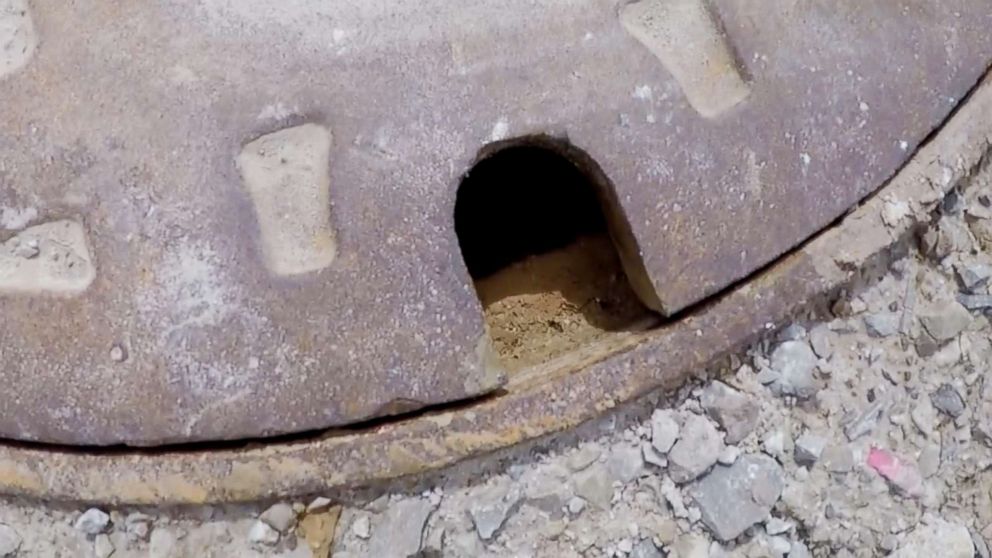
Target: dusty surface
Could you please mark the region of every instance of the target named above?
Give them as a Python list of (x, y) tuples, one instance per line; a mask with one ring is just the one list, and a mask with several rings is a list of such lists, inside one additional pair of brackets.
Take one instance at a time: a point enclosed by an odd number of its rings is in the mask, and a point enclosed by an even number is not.
[[(294, 556), (376, 557), (443, 556), (751, 558), (861, 556), (986, 558), (992, 534), (992, 413), (989, 376), (992, 359), (992, 294), (992, 173), (986, 168), (964, 192), (952, 191), (929, 226), (881, 271), (865, 274), (866, 285), (835, 300), (829, 314), (773, 332), (718, 371), (699, 371), (698, 378), (668, 398), (653, 396), (558, 439), (510, 454), (483, 469), (471, 464), (454, 468), (419, 491), (351, 497), (342, 503), (313, 498), (273, 505), (88, 511), (11, 501), (0, 507), (0, 555), (29, 557), (107, 557)], [(882, 219), (897, 221), (906, 215), (898, 200), (884, 201)]]
[(484, 306), (487, 322), (494, 347), (508, 370), (512, 372), (547, 362), (585, 345), (606, 339), (614, 332), (641, 330), (654, 321), (651, 313), (640, 303), (625, 276), (608, 235), (582, 237), (568, 247), (537, 256), (530, 257), (476, 282), (476, 289)]
[[(614, 186), (619, 211), (643, 255), (645, 274), (668, 310), (682, 308), (751, 273), (833, 220), (892, 174), (971, 89), (992, 58), (989, 0), (891, 3), (842, 0), (827, 9), (805, 3), (764, 4), (743, 0), (712, 5), (751, 94), (715, 119), (703, 118), (657, 55), (623, 28), (616, 0), (345, 1), (176, 0), (119, 2), (0, 1), (0, 56), (6, 72), (0, 79), (0, 220), (4, 239), (35, 225), (73, 217), (84, 226), (98, 274), (80, 297), (4, 296), (0, 299), (0, 384), (19, 388), (0, 393), (0, 436), (27, 441), (97, 445), (139, 445), (266, 436), (339, 426), (405, 408), (448, 403), (501, 387), (479, 350), (486, 324), (459, 253), (452, 217), (458, 181), (489, 142), (544, 132), (565, 139), (586, 154)], [(236, 163), (242, 147), (264, 135), (308, 123), (333, 130), (328, 180), (337, 248), (333, 262), (316, 272), (273, 277), (272, 263), (259, 248), (261, 219)], [(109, 358), (114, 346), (125, 346), (126, 360)], [(29, 27), (38, 48), (24, 50)], [(294, 257), (284, 270), (302, 269)]]

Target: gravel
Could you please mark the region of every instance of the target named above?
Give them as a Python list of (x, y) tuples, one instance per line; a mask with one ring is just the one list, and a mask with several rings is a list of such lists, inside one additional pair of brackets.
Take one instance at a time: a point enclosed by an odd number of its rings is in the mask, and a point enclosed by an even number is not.
[[(310, 495), (300, 501), (210, 507), (168, 508), (71, 509), (9, 499), (0, 508), (0, 557), (109, 556), (113, 558), (172, 558), (192, 556), (359, 558), (368, 557), (492, 558), (506, 556), (585, 558), (781, 558), (894, 556), (898, 558), (987, 556), (992, 529), (992, 383), (986, 378), (992, 358), (992, 325), (978, 302), (989, 295), (988, 265), (992, 258), (992, 208), (966, 189), (958, 215), (943, 215), (930, 233), (926, 253), (904, 250), (887, 273), (868, 278), (828, 305), (839, 313), (798, 321), (780, 332), (770, 330), (751, 347), (670, 394), (652, 394), (563, 436), (507, 452), (496, 459), (458, 465), (417, 488), (405, 481), (352, 494)], [(992, 198), (992, 172), (985, 170), (973, 183), (985, 200)]]

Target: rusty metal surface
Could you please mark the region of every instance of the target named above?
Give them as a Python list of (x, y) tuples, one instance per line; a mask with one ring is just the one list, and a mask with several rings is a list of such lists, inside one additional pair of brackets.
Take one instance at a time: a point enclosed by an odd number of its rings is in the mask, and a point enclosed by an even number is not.
[[(97, 454), (60, 450), (32, 449), (21, 446), (0, 446), (0, 491), (50, 500), (78, 500), (116, 504), (162, 504), (252, 500), (331, 490), (389, 480), (442, 467), (463, 459), (575, 426), (651, 390), (679, 385), (688, 374), (728, 351), (739, 349), (768, 324), (780, 324), (805, 304), (858, 278), (858, 268), (873, 261), (928, 220), (945, 192), (956, 187), (987, 156), (992, 140), (992, 84), (987, 80), (949, 124), (907, 164), (883, 190), (833, 228), (715, 302), (667, 328), (647, 334), (635, 348), (577, 372), (463, 409), (425, 415), (372, 429), (287, 444), (276, 444), (241, 450)], [(886, 200), (905, 201), (914, 209), (911, 217), (887, 227), (881, 218)]]
[[(503, 381), (487, 347), (482, 313), (458, 251), (451, 212), (459, 178), (487, 142), (539, 132), (565, 136), (600, 165), (612, 182), (659, 309), (675, 311), (752, 272), (824, 226), (891, 175), (977, 79), (992, 57), (992, 14), (986, 0), (766, 4), (752, 0), (720, 2), (715, 14), (748, 89), (732, 106), (689, 101), (692, 67), (680, 86), (661, 59), (622, 26), (617, 2), (292, 2), (279, 11), (260, 1), (186, 0), (123, 3), (38, 1), (26, 4), (39, 43), (22, 66), (0, 66), (0, 241), (23, 240), (38, 224), (76, 222), (85, 232), (85, 244), (43, 243), (41, 256), (68, 249), (75, 271), (34, 271), (44, 282), (0, 284), (0, 386), (0, 435), (18, 440), (97, 445), (245, 438), (323, 428), (485, 393)], [(624, 399), (657, 380), (647, 348), (590, 370), (599, 381), (553, 390)], [(302, 229), (285, 231), (284, 199), (271, 189), (288, 175), (304, 177), (311, 190), (295, 191)], [(710, 349), (667, 341), (666, 349), (697, 360)], [(490, 426), (505, 424), (527, 408), (502, 407)], [(282, 149), (290, 171), (273, 170), (271, 156)], [(336, 464), (309, 449), (312, 467)], [(272, 136), (305, 124), (317, 125), (291, 137)], [(520, 427), (515, 436), (525, 437), (548, 427)], [(363, 451), (401, 452), (403, 443)], [(682, 324), (664, 338), (681, 341)]]

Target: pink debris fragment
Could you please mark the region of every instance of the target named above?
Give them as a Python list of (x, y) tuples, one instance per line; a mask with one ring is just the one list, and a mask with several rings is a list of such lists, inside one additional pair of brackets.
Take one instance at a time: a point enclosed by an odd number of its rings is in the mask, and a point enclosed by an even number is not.
[(898, 456), (884, 449), (873, 447), (869, 450), (867, 464), (905, 495), (918, 498), (922, 493), (923, 485), (923, 479), (917, 468), (913, 465), (904, 461)]

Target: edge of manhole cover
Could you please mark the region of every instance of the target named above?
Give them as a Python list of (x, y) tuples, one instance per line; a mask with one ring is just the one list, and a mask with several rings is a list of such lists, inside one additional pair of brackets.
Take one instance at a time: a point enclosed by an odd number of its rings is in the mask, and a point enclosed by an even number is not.
[[(262, 443), (249, 448), (129, 451), (87, 451), (16, 444), (0, 445), (0, 493), (53, 500), (101, 502), (111, 504), (194, 504), (256, 500), (369, 485), (442, 468), (464, 459), (572, 428), (626, 402), (656, 390), (677, 388), (691, 372), (748, 343), (760, 332), (783, 322), (820, 297), (852, 282), (875, 258), (911, 234), (943, 197), (982, 163), (992, 143), (992, 79), (987, 75), (944, 125), (889, 182), (838, 223), (755, 276), (671, 325), (637, 336), (626, 349), (572, 373), (521, 387), (517, 391), (454, 409), (426, 413), (362, 430), (340, 431), (306, 440)], [(884, 205), (897, 201), (909, 203), (911, 214), (895, 223), (882, 222)]]

